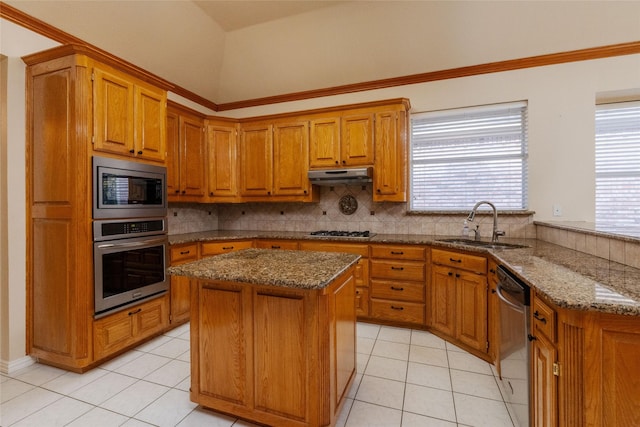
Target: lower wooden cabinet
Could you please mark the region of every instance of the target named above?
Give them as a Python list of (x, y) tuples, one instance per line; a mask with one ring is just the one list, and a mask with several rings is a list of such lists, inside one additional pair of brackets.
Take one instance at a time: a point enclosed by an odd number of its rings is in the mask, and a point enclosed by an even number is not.
[(165, 330), (169, 323), (168, 296), (165, 295), (141, 304), (94, 321), (93, 325), (94, 341), (94, 360), (105, 358), (142, 340)]
[[(190, 278), (182, 276), (171, 276), (170, 281), (170, 321), (171, 325), (176, 325), (188, 321), (190, 317)], [(196, 261), (199, 257), (199, 252), (198, 243), (187, 243), (189, 244), (173, 245), (170, 248), (170, 265), (173, 266), (188, 262)]]
[(191, 354), (191, 399), (204, 406), (273, 426), (306, 426), (335, 425), (340, 407), (356, 374), (356, 337), (353, 271), (352, 267), (322, 290), (309, 290), (216, 281), (195, 280), (192, 286)]
[[(432, 249), (432, 259), (430, 289), (430, 314), (429, 325), (435, 330), (482, 354), (486, 354), (489, 348), (488, 335), (487, 296), (486, 258), (447, 251)], [(468, 271), (462, 268), (471, 268)]]
[(371, 259), (370, 263), (371, 285), (371, 317), (386, 321), (424, 325), (426, 316), (425, 308), (426, 275), (425, 256), (426, 250), (424, 246), (393, 245), (371, 245)]

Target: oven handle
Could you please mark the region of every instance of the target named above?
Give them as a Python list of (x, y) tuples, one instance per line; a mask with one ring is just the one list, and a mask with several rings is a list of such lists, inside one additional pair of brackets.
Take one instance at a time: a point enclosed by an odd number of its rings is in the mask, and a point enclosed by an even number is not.
[(100, 249), (116, 247), (135, 247), (146, 246), (154, 244), (163, 244), (167, 242), (166, 236), (163, 238), (149, 239), (140, 241), (130, 242), (106, 243), (102, 243), (96, 246)]
[(524, 313), (524, 306), (519, 305), (514, 303), (506, 298), (503, 294), (502, 292), (502, 288), (498, 282), (497, 291), (496, 293), (499, 299), (512, 308), (516, 310), (521, 313)]

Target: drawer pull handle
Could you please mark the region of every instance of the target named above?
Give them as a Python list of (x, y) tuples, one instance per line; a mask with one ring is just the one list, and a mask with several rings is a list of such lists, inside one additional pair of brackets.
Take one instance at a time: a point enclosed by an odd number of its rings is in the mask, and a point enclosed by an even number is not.
[(223, 250), (231, 250), (235, 247), (231, 246), (229, 247), (222, 247)]
[(456, 259), (450, 258), (451, 263), (452, 262), (461, 263), (462, 261), (462, 259)]
[(142, 311), (142, 308), (139, 308), (136, 310), (128, 313), (129, 316), (131, 316), (138, 313)]
[(278, 245), (272, 245), (271, 248), (274, 249), (279, 249), (282, 248)]
[(391, 254), (394, 255), (402, 255), (405, 253), (402, 251), (391, 251)]
[(395, 267), (391, 266), (391, 269), (394, 270), (400, 271), (404, 270), (404, 267)]
[(402, 291), (405, 289), (402, 287), (398, 288), (398, 287), (391, 286), (390, 288), (395, 291)]
[(181, 251), (180, 253), (181, 255), (185, 255), (190, 253), (190, 250), (186, 250), (188, 251)]
[(391, 309), (400, 311), (404, 310), (404, 307), (397, 307), (392, 305), (391, 308)]
[(536, 312), (535, 310), (534, 314), (534, 318), (540, 321), (544, 324), (548, 323), (547, 322), (546, 318), (540, 316), (540, 315), (537, 310)]

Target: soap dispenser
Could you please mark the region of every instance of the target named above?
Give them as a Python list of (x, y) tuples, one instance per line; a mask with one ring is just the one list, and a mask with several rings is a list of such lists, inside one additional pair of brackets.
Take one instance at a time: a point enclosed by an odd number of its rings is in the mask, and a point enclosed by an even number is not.
[(465, 218), (462, 232), (462, 237), (463, 237), (467, 238), (469, 235), (469, 231), (468, 222)]

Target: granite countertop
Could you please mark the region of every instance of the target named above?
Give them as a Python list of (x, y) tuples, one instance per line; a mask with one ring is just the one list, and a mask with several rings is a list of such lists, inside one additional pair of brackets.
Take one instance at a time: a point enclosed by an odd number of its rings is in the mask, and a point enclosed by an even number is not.
[(171, 267), (167, 270), (169, 274), (193, 277), (200, 279), (219, 280), (305, 289), (324, 289), (336, 278), (360, 259), (359, 255), (343, 253), (306, 251), (259, 249), (247, 249), (206, 258), (200, 260)]
[(196, 241), (253, 239), (257, 238), (272, 239), (312, 240), (372, 244), (378, 243), (397, 244), (415, 244), (428, 245), (436, 248), (462, 250), (487, 256), (491, 256), (500, 264), (504, 265), (528, 284), (543, 294), (560, 307), (578, 310), (590, 310), (610, 313), (640, 316), (640, 269), (632, 267), (535, 239), (500, 239), (505, 242), (526, 245), (524, 249), (490, 249), (440, 241), (454, 236), (399, 234), (378, 234), (371, 238), (324, 238), (310, 237), (308, 232), (220, 231), (169, 235), (170, 244), (188, 243)]

